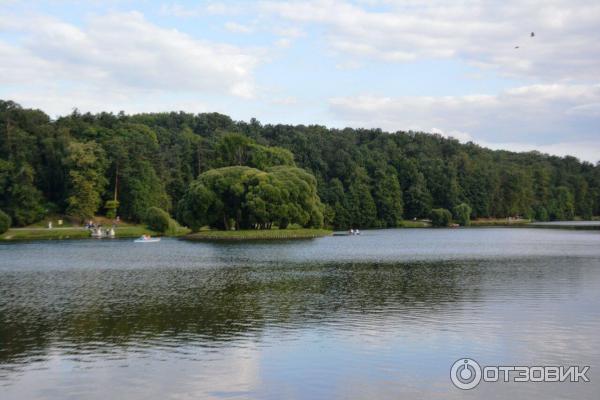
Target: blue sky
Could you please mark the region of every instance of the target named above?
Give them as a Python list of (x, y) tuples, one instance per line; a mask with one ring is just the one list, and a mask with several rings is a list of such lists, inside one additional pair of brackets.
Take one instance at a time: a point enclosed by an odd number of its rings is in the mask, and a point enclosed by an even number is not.
[(218, 111), (244, 121), (254, 117), (265, 123), (316, 123), (334, 127), (379, 127), (390, 131), (411, 129), (434, 132), (494, 148), (541, 151), (560, 155), (571, 154), (592, 162), (600, 161), (600, 4), (596, 1), (495, 1), (335, 0), (213, 2), (209, 1), (28, 1), (0, 0), (0, 98), (14, 100), (26, 107), (39, 107), (52, 116), (68, 113), (76, 107), (83, 111)]

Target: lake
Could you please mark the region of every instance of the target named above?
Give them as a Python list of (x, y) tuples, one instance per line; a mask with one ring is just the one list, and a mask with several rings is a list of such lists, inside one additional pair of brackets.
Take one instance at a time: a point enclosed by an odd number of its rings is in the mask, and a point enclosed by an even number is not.
[[(195, 243), (166, 238), (155, 244), (135, 244), (130, 240), (35, 242), (0, 245), (0, 399), (274, 399), (539, 398), (598, 398), (600, 383), (600, 231), (517, 228), (474, 228), (470, 229), (416, 229), (363, 231), (362, 235), (297, 241), (246, 243)], [(450, 380), (450, 369), (455, 360), (468, 356), (483, 365), (589, 365), (589, 383), (482, 383), (471, 391), (458, 390)]]

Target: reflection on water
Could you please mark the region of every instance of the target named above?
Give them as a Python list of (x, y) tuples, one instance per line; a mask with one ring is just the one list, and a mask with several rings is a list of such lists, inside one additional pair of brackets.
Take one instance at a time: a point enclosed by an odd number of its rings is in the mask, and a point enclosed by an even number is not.
[[(153, 246), (136, 246), (129, 241), (90, 241), (0, 245), (0, 398), (58, 398), (320, 398), (483, 397), (564, 397), (597, 398), (600, 361), (600, 235), (596, 232), (519, 229), (424, 230), (369, 231), (360, 237), (340, 237), (277, 243), (199, 244), (166, 239)], [(488, 365), (580, 364), (591, 365), (590, 384), (483, 384), (468, 394), (452, 387), (448, 376), (451, 363), (466, 355)]]

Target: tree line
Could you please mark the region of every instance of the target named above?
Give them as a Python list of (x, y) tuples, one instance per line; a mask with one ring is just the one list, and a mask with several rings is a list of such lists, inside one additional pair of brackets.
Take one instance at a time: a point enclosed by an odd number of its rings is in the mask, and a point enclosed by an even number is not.
[[(99, 213), (134, 221), (142, 220), (148, 209), (154, 207), (164, 210), (185, 224), (206, 224), (218, 227), (264, 227), (297, 223), (302, 225), (322, 223), (337, 228), (397, 227), (403, 219), (428, 218), (438, 209), (469, 211), (471, 218), (521, 216), (545, 221), (600, 216), (600, 166), (571, 157), (550, 156), (536, 152), (518, 153), (485, 149), (473, 143), (461, 144), (455, 139), (418, 132), (384, 132), (378, 129), (332, 129), (317, 125), (264, 125), (256, 120), (236, 121), (225, 115), (216, 113), (193, 114), (181, 112), (127, 115), (120, 113), (81, 114), (77, 111), (54, 120), (40, 110), (26, 109), (11, 101), (0, 101), (0, 210), (9, 215), (14, 225), (23, 226), (39, 220), (49, 213), (64, 213), (83, 220)], [(222, 191), (227, 182), (242, 188), (234, 194)]]

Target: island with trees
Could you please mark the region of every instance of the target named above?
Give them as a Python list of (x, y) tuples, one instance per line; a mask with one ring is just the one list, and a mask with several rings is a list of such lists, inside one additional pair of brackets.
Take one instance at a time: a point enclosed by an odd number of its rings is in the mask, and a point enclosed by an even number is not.
[(533, 152), (521, 153), (489, 150), (470, 142), (465, 144), (439, 135), (415, 132), (386, 132), (376, 129), (334, 129), (316, 125), (264, 125), (256, 120), (236, 121), (225, 115), (216, 113), (193, 114), (181, 112), (143, 114), (81, 113), (76, 110), (69, 115), (53, 119), (40, 110), (24, 108), (11, 101), (0, 101), (0, 234), (11, 227), (23, 227), (38, 223), (51, 215), (60, 215), (77, 223), (100, 217), (139, 225), (153, 232), (176, 234), (183, 225), (200, 235), (216, 237), (225, 232), (288, 232), (306, 230), (308, 236), (323, 234), (323, 229), (384, 228), (417, 225), (421, 219), (438, 226), (479, 224), (500, 219), (549, 221), (553, 220), (590, 219), (600, 214), (600, 166), (571, 157), (559, 157)]

